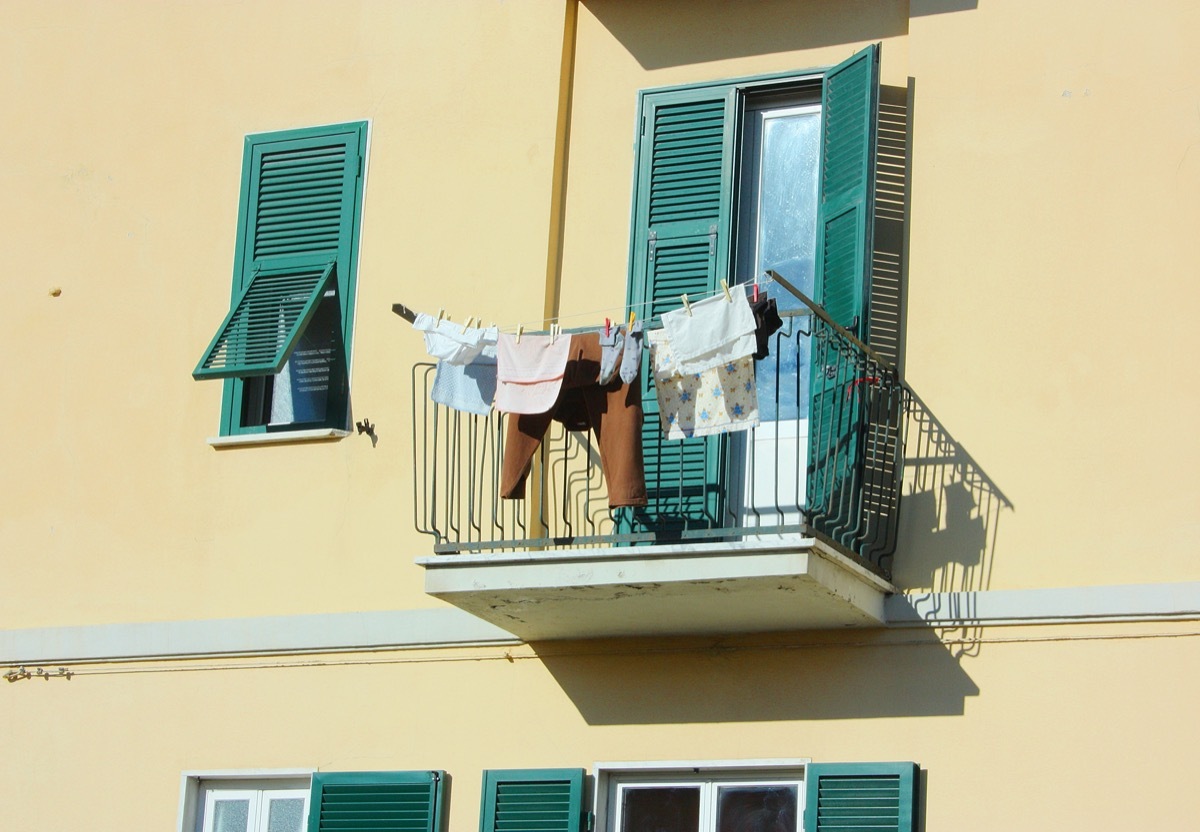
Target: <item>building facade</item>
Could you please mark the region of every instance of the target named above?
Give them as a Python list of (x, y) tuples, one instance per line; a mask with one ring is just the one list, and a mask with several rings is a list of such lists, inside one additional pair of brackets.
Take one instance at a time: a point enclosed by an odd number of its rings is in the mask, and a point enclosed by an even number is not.
[[(356, 829), (644, 832), (1186, 828), (1200, 660), (1200, 499), (1187, 362), (1200, 340), (1180, 314), (1198, 306), (1191, 244), (1200, 221), (1199, 9), (1178, 0), (1133, 5), (982, 0), (700, 0), (500, 0), (199, 3), (0, 3), (6, 129), (0, 155), (11, 267), (4, 278), (8, 447), (0, 525), (0, 723), (8, 752), (0, 769), (0, 826), (217, 832)], [(676, 441), (647, 356), (622, 395), (641, 399), (642, 434), (602, 447), (594, 427), (554, 424), (533, 457), (523, 500), (501, 497), (510, 418), (464, 414), (429, 399), (438, 376), (413, 313), (539, 336), (555, 323), (569, 339), (686, 307), (727, 291), (773, 298), (783, 318), (753, 376), (758, 427)], [(620, 504), (614, 453), (638, 453), (647, 505)]]

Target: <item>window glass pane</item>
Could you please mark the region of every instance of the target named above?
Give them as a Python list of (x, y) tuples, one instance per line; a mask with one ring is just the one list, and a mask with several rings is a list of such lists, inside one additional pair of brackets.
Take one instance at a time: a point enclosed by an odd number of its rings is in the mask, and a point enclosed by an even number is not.
[[(773, 269), (811, 298), (814, 286), (820, 132), (819, 110), (791, 108), (761, 112), (761, 139), (757, 182), (758, 194), (755, 274), (760, 274)], [(765, 421), (787, 420), (808, 417), (809, 338), (797, 333), (797, 319), (791, 319), (772, 347), (778, 345), (771, 357), (756, 364), (760, 394), (760, 416)], [(771, 293), (781, 309), (801, 309), (801, 303), (784, 290)]]
[(627, 788), (623, 790), (621, 832), (698, 832), (700, 809), (700, 791), (698, 787), (653, 787), (649, 788)]
[(716, 832), (797, 832), (797, 787), (793, 785), (763, 785), (759, 786), (726, 786), (719, 789)]
[(272, 799), (269, 804), (268, 815), (267, 832), (301, 832), (304, 819), (304, 799), (300, 798)]
[(237, 800), (218, 800), (214, 803), (212, 832), (248, 832), (250, 801), (245, 799)]

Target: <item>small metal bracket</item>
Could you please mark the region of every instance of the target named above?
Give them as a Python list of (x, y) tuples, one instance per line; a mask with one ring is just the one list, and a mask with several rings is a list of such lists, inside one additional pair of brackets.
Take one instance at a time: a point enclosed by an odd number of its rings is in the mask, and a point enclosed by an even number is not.
[(713, 256), (716, 252), (717, 226), (715, 225), (710, 225), (709, 232), (709, 254)]
[(651, 230), (648, 237), (649, 255), (649, 259), (652, 263), (655, 260), (657, 240), (657, 231)]

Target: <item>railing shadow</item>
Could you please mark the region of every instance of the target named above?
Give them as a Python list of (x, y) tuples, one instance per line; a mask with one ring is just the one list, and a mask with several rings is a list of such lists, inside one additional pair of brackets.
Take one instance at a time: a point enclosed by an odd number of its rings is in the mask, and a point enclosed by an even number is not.
[[(960, 596), (959, 608), (951, 610), (941, 608), (946, 602), (942, 593), (973, 593), (989, 589), (997, 544), (1000, 517), (1004, 510), (1013, 510), (1013, 503), (938, 419), (923, 400), (910, 387), (904, 483), (894, 579), (897, 586), (929, 590), (910, 599), (923, 619), (949, 615), (962, 620), (975, 619), (971, 595)], [(963, 625), (958, 640), (966, 646), (957, 648), (956, 655), (975, 655), (978, 651), (977, 627)]]

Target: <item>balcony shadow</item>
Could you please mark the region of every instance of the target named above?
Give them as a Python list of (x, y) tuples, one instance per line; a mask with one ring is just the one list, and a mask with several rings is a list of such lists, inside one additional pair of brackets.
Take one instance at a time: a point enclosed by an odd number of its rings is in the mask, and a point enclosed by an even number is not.
[[(731, 3), (725, 0), (613, 0), (582, 0), (582, 4), (629, 52), (643, 68), (652, 69), (874, 40), (907, 34), (909, 17), (976, 9), (978, 0), (894, 0), (855, 4), (851, 12), (843, 0), (757, 0), (753, 3)], [(669, 37), (664, 37), (664, 27), (669, 27)]]
[[(928, 593), (911, 595), (911, 603), (927, 621), (952, 611), (954, 619), (969, 620), (975, 617), (972, 609), (941, 610), (946, 601), (942, 593), (972, 593), (989, 589), (1001, 514), (1015, 506), (970, 454), (934, 415), (926, 403), (910, 388), (905, 458), (905, 471), (893, 581), (900, 587), (927, 589)], [(977, 627), (962, 627), (957, 636), (962, 645), (957, 654), (975, 654), (978, 650)], [(963, 596), (970, 605), (970, 594)]]
[(978, 695), (979, 689), (952, 654), (930, 629), (903, 631), (824, 632), (681, 642), (630, 640), (596, 643), (542, 642), (531, 646), (589, 725), (668, 724), (962, 715), (966, 698)]

